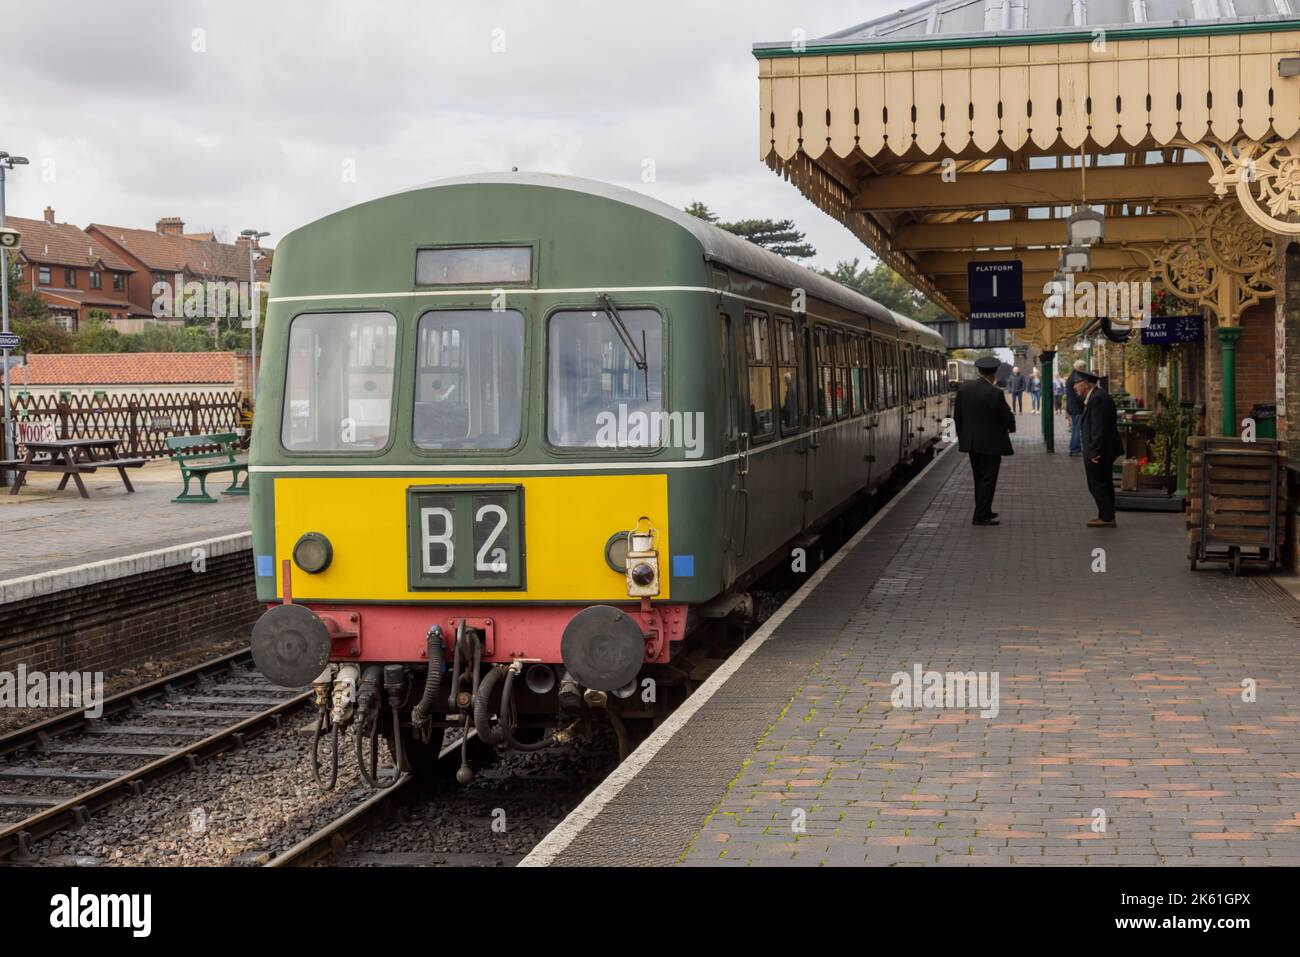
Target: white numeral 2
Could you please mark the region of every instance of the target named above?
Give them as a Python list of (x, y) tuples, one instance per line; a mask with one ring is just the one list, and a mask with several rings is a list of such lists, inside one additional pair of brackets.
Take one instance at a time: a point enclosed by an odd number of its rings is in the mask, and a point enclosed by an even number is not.
[(506, 527), (508, 519), (504, 508), (495, 504), (487, 504), (480, 507), (475, 516), (475, 522), (481, 522), (488, 513), (497, 517), (497, 525), (484, 542), (476, 557), (476, 570), (500, 573), (507, 572), (507, 566), (504, 549), (496, 549), (491, 556), (493, 560), (489, 563), (487, 555)]

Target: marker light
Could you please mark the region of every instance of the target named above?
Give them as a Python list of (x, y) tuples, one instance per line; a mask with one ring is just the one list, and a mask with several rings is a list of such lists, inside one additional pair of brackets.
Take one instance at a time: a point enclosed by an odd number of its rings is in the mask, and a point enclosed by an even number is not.
[(655, 574), (653, 567), (643, 562), (633, 566), (630, 572), (630, 576), (635, 585), (645, 588), (654, 582)]
[(328, 568), (332, 560), (332, 547), (328, 539), (321, 533), (309, 532), (300, 537), (293, 547), (293, 561), (301, 570), (310, 574), (318, 574)]

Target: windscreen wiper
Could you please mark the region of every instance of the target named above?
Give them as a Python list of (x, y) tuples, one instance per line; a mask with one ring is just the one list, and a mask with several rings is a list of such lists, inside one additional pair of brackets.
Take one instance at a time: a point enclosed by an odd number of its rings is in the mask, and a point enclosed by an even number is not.
[(648, 365), (643, 333), (643, 345), (639, 348), (630, 333), (617, 309), (607, 293), (599, 293), (598, 298), (602, 305), (604, 311), (638, 369), (642, 371), (645, 382), (646, 395), (648, 399)]

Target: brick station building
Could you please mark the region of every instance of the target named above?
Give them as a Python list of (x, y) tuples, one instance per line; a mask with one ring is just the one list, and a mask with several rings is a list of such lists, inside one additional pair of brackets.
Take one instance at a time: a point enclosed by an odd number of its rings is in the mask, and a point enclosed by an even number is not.
[(55, 210), (47, 206), (42, 220), (6, 216), (6, 225), (22, 233), (22, 247), (18, 256), (19, 281), (22, 288), (38, 294), (65, 328), (74, 332), (95, 313), (105, 315), (120, 331), (133, 331), (153, 319), (149, 310), (130, 299), (135, 289), (146, 286), (145, 277), (129, 262), (109, 246), (74, 225), (55, 222)]
[[(1059, 0), (932, 0), (821, 38), (756, 44), (760, 109), (758, 158), (853, 232), (887, 263), (952, 316), (964, 322), (971, 313), (967, 272), (970, 262), (1019, 260), (1023, 268), (1024, 328), (1011, 330), (1018, 343), (1041, 350), (1045, 383), (1059, 351), (1063, 370), (1083, 355), (1119, 389), (1153, 405), (1155, 391), (1195, 404), (1199, 434), (1237, 435), (1256, 404), (1276, 404), (1279, 435), (1300, 451), (1300, 4), (1297, 0), (1144, 0), (1106, 4)], [(1065, 317), (1044, 308), (1048, 290), (1068, 273), (1076, 284), (1148, 283), (1169, 297), (1174, 313), (1200, 317), (1202, 334), (1156, 370), (1136, 365), (1137, 351), (1117, 342), (1101, 317)], [(1105, 233), (1070, 263), (1066, 259), (1071, 216), (1079, 210), (1102, 214)], [(1044, 415), (1049, 444), (1053, 420)]]

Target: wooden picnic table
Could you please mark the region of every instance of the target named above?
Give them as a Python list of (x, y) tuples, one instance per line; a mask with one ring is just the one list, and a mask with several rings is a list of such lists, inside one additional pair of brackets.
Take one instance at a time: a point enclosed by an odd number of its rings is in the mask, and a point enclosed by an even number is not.
[(57, 472), (64, 474), (57, 489), (64, 490), (70, 478), (74, 481), (82, 498), (90, 498), (80, 474), (94, 472), (99, 468), (116, 468), (128, 493), (133, 493), (134, 489), (126, 472), (127, 468), (142, 467), (146, 460), (140, 458), (123, 458), (120, 454), (121, 440), (108, 438), (85, 438), (47, 441), (33, 441), (25, 443), (25, 456), (21, 459), (5, 461), (0, 466), (16, 471), (16, 478), (10, 494), (16, 495), (23, 485), (28, 471)]

